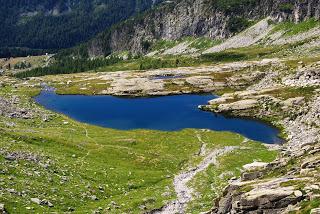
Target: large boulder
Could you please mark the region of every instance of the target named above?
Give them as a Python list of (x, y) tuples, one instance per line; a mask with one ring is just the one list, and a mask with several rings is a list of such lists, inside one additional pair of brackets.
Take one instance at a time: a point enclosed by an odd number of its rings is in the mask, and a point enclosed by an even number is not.
[(226, 104), (222, 104), (218, 106), (218, 110), (221, 112), (225, 112), (239, 110), (245, 110), (254, 108), (258, 105), (258, 101), (254, 99), (245, 99), (247, 100), (242, 100), (231, 103)]
[[(294, 192), (295, 192), (293, 187), (279, 187), (274, 189), (266, 188), (260, 188), (252, 190), (242, 196), (240, 200), (234, 203), (234, 209), (245, 213), (246, 212), (254, 210), (267, 210), (271, 209), (277, 211), (275, 210), (280, 210), (287, 207), (288, 205), (296, 203), (302, 199), (302, 195), (295, 195)], [(273, 212), (276, 213), (278, 212)]]
[(296, 97), (294, 98), (290, 98), (282, 102), (283, 105), (286, 106), (290, 107), (293, 106), (301, 104), (304, 100), (306, 98), (302, 97)]
[(268, 164), (269, 163), (261, 162), (252, 162), (254, 163), (247, 164), (242, 167), (247, 171), (251, 171), (264, 169)]

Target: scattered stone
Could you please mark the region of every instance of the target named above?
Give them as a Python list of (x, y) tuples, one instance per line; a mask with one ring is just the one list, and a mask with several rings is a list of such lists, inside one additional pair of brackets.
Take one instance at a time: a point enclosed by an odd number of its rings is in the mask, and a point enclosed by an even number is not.
[(90, 199), (94, 201), (98, 200), (97, 196), (96, 195), (92, 195), (91, 197), (90, 195)]
[(48, 200), (47, 205), (50, 207), (54, 207), (54, 205), (49, 201)]
[(31, 198), (31, 200), (32, 202), (37, 204), (40, 205), (41, 204), (41, 200), (37, 198)]
[(71, 207), (67, 207), (69, 208), (67, 209), (70, 213), (71, 212), (75, 211), (75, 208)]
[(4, 204), (0, 203), (0, 213), (6, 213), (5, 206)]
[(320, 214), (320, 208), (315, 208), (311, 210), (310, 213), (311, 214)]
[(302, 197), (303, 195), (303, 193), (301, 191), (297, 190), (295, 192), (294, 190), (294, 195), (297, 197)]
[(49, 201), (45, 199), (41, 200), (37, 198), (31, 198), (31, 200), (32, 202), (37, 204), (40, 205), (51, 207), (55, 206)]
[(16, 160), (15, 156), (11, 154), (7, 154), (9, 155), (5, 156), (5, 159), (11, 161), (12, 161)]

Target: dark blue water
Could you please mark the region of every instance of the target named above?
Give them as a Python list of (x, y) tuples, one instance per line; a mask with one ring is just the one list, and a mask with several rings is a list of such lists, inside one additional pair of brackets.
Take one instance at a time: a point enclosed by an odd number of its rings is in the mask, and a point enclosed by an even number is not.
[(35, 98), (36, 101), (48, 109), (64, 114), (76, 120), (90, 124), (111, 128), (123, 130), (140, 129), (150, 129), (172, 131), (187, 128), (202, 128), (220, 131), (232, 131), (243, 135), (251, 139), (267, 143), (279, 143), (278, 130), (273, 127), (259, 121), (236, 118), (227, 118), (221, 115), (202, 111), (197, 108), (198, 105), (206, 104), (210, 100), (216, 98), (211, 95), (187, 95), (171, 96), (148, 98), (122, 98), (110, 96), (94, 96), (72, 95), (57, 95), (52, 91), (44, 90), (40, 95)]

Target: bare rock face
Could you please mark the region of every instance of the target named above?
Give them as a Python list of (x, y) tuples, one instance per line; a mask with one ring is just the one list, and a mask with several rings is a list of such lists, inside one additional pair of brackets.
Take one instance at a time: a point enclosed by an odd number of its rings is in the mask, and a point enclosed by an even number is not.
[(193, 77), (188, 78), (187, 77), (186, 82), (197, 87), (212, 87), (214, 83), (211, 77), (199, 76), (195, 76)]
[(219, 52), (223, 51), (227, 49), (234, 48), (246, 47), (251, 45), (257, 42), (267, 35), (272, 30), (272, 26), (269, 23), (270, 19), (268, 18), (261, 21), (255, 25), (246, 30), (246, 31), (239, 34), (229, 39), (225, 42), (219, 45), (213, 47), (209, 49), (204, 52), (205, 54), (208, 53)]
[(226, 112), (238, 110), (244, 110), (254, 108), (258, 103), (258, 101), (254, 99), (249, 99), (245, 100), (241, 100), (236, 102), (225, 104), (223, 104), (219, 105), (218, 110), (218, 111), (222, 112)]
[[(291, 186), (286, 187), (282, 187), (281, 183), (289, 181), (291, 179), (283, 177), (278, 179), (261, 181), (258, 184), (257, 181), (247, 182), (243, 181), (230, 184), (225, 190), (223, 198), (216, 203), (216, 209), (211, 212), (214, 213), (223, 214), (228, 213), (275, 213), (273, 214), (282, 213), (286, 210), (289, 205), (294, 205), (298, 202), (304, 199), (303, 193)], [(249, 191), (244, 189), (248, 184), (251, 189)]]
[[(287, 73), (283, 77), (275, 72), (277, 81), (266, 85), (263, 79), (259, 82), (246, 90), (237, 92), (224, 94), (220, 98), (210, 101), (208, 106), (203, 108), (217, 112), (222, 111), (233, 115), (263, 118), (267, 117), (276, 121), (275, 125), (281, 125), (287, 135), (285, 144), (281, 146), (281, 151), (276, 160), (268, 164), (266, 163), (255, 162), (244, 166), (240, 181), (231, 181), (221, 197), (216, 202), (212, 213), (224, 214), (243, 213), (258, 214), (273, 213), (271, 214), (284, 213), (301, 209), (301, 201), (309, 202), (320, 197), (318, 192), (320, 188), (318, 180), (320, 161), (320, 139), (319, 132), (320, 118), (319, 75), (319, 63), (314, 63), (304, 67), (300, 67), (294, 72)], [(292, 87), (303, 90), (310, 87), (310, 91), (295, 93), (288, 95), (284, 93)], [(316, 209), (311, 212), (316, 213), (320, 211)]]
[(273, 209), (275, 214), (277, 209), (285, 208), (290, 204), (297, 202), (300, 198), (293, 195), (292, 195), (294, 191), (293, 190), (292, 188), (278, 188), (274, 189), (263, 189), (253, 190), (247, 193), (238, 201), (234, 202), (235, 210), (247, 211), (254, 210), (259, 210), (257, 209), (264, 210)]
[[(319, 20), (320, 8), (320, 2), (315, 0), (304, 0), (306, 1), (290, 0), (285, 1), (279, 0), (257, 0), (252, 4), (248, 4), (247, 7), (238, 7), (237, 10), (224, 10), (213, 5), (212, 1), (200, 0), (186, 0), (184, 1), (166, 1), (155, 10), (148, 11), (144, 17), (130, 20), (101, 35), (89, 43), (88, 50), (90, 56), (105, 55), (111, 52), (124, 51), (128, 50), (134, 53), (145, 53), (150, 45), (156, 40), (162, 39), (167, 40), (176, 40), (188, 36), (203, 36), (214, 39), (228, 38), (235, 34), (229, 27), (234, 17), (239, 17), (250, 20), (259, 20), (269, 16), (276, 21), (289, 21), (298, 22), (313, 17)], [(251, 40), (245, 39), (241, 39), (239, 44), (250, 43), (258, 39), (261, 31), (266, 34), (270, 30), (266, 21), (250, 35)]]
[(310, 169), (318, 167), (320, 164), (320, 157), (313, 157), (306, 159), (301, 165), (301, 169)]

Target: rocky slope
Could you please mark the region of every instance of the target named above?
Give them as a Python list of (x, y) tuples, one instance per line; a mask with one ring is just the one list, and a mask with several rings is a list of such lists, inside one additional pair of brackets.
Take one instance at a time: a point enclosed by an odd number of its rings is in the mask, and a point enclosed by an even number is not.
[(215, 39), (227, 38), (244, 29), (254, 22), (269, 15), (273, 21), (288, 21), (298, 22), (310, 18), (318, 19), (320, 15), (320, 3), (315, 0), (298, 1), (294, 0), (282, 1), (278, 0), (256, 1), (239, 0), (235, 1), (226, 1), (222, 0), (212, 1), (207, 0), (183, 1), (169, 1), (141, 16), (128, 20), (93, 39), (88, 45), (88, 51), (90, 56), (106, 55), (112, 52), (123, 51), (130, 51), (136, 53), (145, 53), (156, 40), (164, 39), (165, 40), (176, 40), (188, 36), (202, 36)]
[[(204, 108), (208, 110), (233, 115), (248, 117), (254, 117), (262, 119), (270, 119), (273, 123), (282, 127), (287, 136), (287, 143), (283, 145), (282, 152), (276, 160), (270, 163), (254, 163), (244, 167), (245, 169), (240, 180), (230, 182), (229, 186), (225, 189), (223, 197), (216, 202), (216, 207), (211, 213), (286, 213), (290, 212), (305, 213), (309, 210), (318, 206), (319, 196), (319, 150), (320, 134), (319, 124), (320, 118), (319, 83), (320, 77), (319, 68), (319, 62), (307, 66), (303, 66), (285, 75), (283, 72), (275, 74), (272, 78), (267, 75), (268, 83), (263, 79), (258, 83), (250, 87), (246, 90), (233, 93), (225, 94), (220, 98), (212, 101)], [(310, 213), (318, 213), (319, 209), (313, 209)]]

